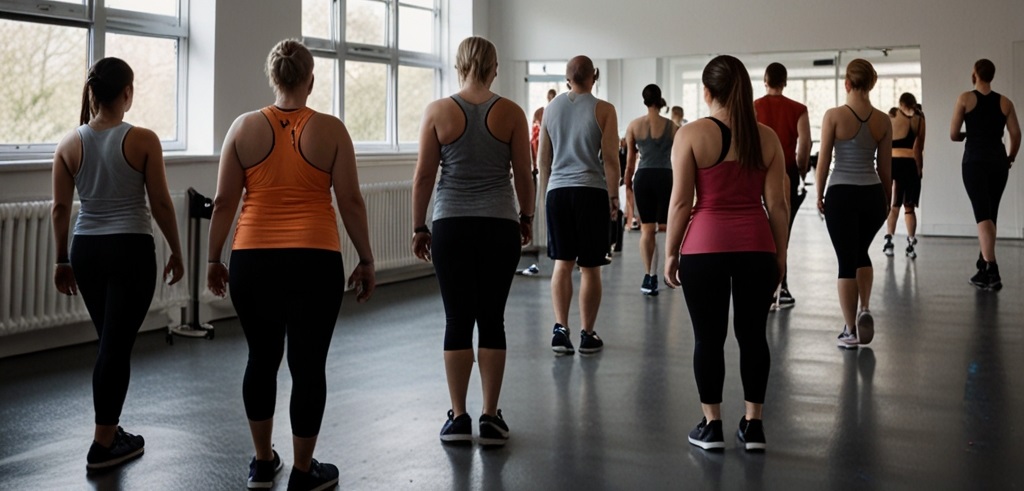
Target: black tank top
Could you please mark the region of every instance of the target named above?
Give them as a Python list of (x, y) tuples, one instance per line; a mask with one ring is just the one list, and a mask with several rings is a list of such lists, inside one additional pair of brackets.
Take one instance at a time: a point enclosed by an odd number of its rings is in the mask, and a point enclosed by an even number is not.
[(974, 90), (977, 101), (975, 108), (965, 114), (966, 133), (965, 160), (1006, 158), (1006, 150), (1002, 140), (1006, 119), (1000, 107), (1001, 95), (993, 91), (986, 95)]
[(916, 116), (907, 116), (902, 111), (898, 111), (898, 114), (909, 119), (908, 128), (908, 132), (906, 136), (902, 138), (892, 140), (892, 148), (904, 148), (908, 149), (912, 148), (916, 139), (916, 135), (913, 129), (913, 121)]

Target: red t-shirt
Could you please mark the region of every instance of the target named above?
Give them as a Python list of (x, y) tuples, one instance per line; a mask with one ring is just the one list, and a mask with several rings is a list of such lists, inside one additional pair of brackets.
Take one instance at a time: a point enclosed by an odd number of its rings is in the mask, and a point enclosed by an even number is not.
[(781, 95), (767, 95), (754, 101), (757, 121), (773, 129), (780, 140), (785, 158), (787, 170), (792, 171), (797, 168), (796, 157), (796, 148), (798, 136), (797, 125), (799, 118), (807, 112), (807, 106)]

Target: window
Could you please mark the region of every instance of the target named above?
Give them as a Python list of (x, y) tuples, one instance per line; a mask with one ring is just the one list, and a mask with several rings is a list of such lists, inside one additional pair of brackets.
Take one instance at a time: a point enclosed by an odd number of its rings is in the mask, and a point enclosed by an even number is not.
[(0, 0), (0, 60), (5, 68), (0, 74), (0, 96), (7, 102), (0, 106), (0, 159), (31, 158), (51, 154), (60, 138), (78, 124), (84, 78), (89, 66), (100, 58), (114, 56), (124, 59), (135, 71), (135, 98), (131, 111), (126, 117), (131, 123), (152, 129), (159, 135), (166, 149), (184, 149), (183, 55), (187, 30), (182, 13), (185, 0), (105, 0), (101, 9), (95, 0), (62, 1), (22, 0)]
[(423, 110), (430, 101), (438, 97), (441, 62), (439, 45), (440, 33), (440, 8), (435, 0), (302, 0), (303, 40), (315, 56), (315, 83), (310, 105), (318, 110), (335, 114), (344, 121), (358, 149), (362, 151), (409, 151), (415, 149)]

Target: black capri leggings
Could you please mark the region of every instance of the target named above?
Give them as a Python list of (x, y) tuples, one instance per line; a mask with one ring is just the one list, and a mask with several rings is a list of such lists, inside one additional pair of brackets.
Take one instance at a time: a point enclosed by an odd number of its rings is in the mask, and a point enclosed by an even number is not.
[(248, 420), (263, 421), (274, 417), (276, 402), (277, 374), (285, 348), (287, 335), (287, 359), (292, 379), (290, 418), (293, 435), (302, 438), (317, 436), (321, 427), (326, 398), (325, 368), (328, 351), (341, 306), (345, 282), (341, 252), (321, 249), (249, 249), (232, 251), (230, 262), (230, 294), (249, 346), (249, 354), (243, 382), (243, 399)]
[(92, 382), (96, 425), (118, 425), (130, 380), (130, 356), (138, 332), (148, 312), (154, 294), (156, 281), (156, 262), (153, 236), (146, 234), (115, 234), (111, 235), (75, 235), (71, 246), (70, 257), (77, 284), (99, 338), (99, 349), (94, 369)]
[(770, 369), (770, 355), (766, 337), (766, 325), (769, 309), (778, 279), (778, 270), (775, 254), (767, 252), (731, 252), (687, 255), (680, 256), (679, 276), (693, 327), (695, 340), (693, 365), (700, 399), (703, 404), (721, 404), (725, 372), (724, 345), (728, 330), (730, 291), (733, 303), (734, 330), (740, 349), (740, 371), (745, 400), (754, 403), (763, 403)]
[(431, 253), (446, 313), (446, 327), (443, 346), (445, 351), (472, 349), (474, 323), (478, 328), (478, 348), (505, 350), (504, 311), (516, 267), (521, 253), (519, 223), (508, 219), (477, 217), (452, 217), (433, 221)]
[(969, 162), (965, 160), (962, 164), (962, 178), (971, 203), (974, 215), (977, 223), (988, 220), (996, 224), (1000, 201), (1008, 180), (1009, 166), (1006, 160), (1001, 162), (996, 160), (981, 162)]
[(672, 169), (649, 168), (637, 170), (633, 178), (634, 202), (642, 223), (666, 224), (673, 181)]
[(888, 216), (889, 207), (881, 184), (864, 186), (854, 185), (834, 185), (827, 188), (824, 204), (824, 212), (827, 228), (836, 253), (839, 267), (838, 278), (843, 279), (856, 279), (856, 269), (872, 266), (868, 251), (875, 236)]

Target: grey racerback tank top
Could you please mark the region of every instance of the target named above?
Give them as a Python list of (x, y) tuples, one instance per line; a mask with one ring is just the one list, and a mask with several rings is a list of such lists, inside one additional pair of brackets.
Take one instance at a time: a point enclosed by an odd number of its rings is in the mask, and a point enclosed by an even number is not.
[(84, 124), (77, 129), (82, 141), (82, 160), (80, 169), (74, 178), (81, 203), (81, 207), (74, 229), (74, 235), (147, 234), (152, 234), (150, 212), (147, 206), (144, 174), (131, 167), (124, 157), (123, 144), (125, 137), (132, 126), (125, 122), (115, 127), (98, 131)]
[(875, 158), (877, 150), (877, 143), (873, 138), (867, 123), (870, 118), (861, 120), (853, 109), (848, 107), (860, 123), (858, 131), (853, 138), (846, 140), (836, 140), (834, 145), (835, 151), (835, 163), (829, 181), (829, 187), (836, 185), (854, 185), (867, 186), (881, 183), (875, 167)]

